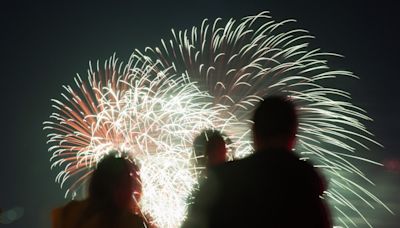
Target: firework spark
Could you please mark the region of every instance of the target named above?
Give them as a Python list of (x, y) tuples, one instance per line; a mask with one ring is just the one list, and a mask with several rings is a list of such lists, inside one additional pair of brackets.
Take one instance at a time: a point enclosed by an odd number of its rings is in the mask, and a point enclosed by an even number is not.
[[(172, 30), (172, 37), (168, 40), (161, 40), (160, 47), (148, 48), (143, 52), (136, 50), (136, 55), (158, 60), (164, 68), (172, 67), (177, 74), (184, 73), (190, 76), (192, 80), (198, 83), (201, 89), (209, 92), (214, 98), (213, 104), (222, 105), (242, 123), (248, 120), (261, 97), (277, 93), (289, 95), (300, 107), (300, 119), (297, 150), (303, 159), (309, 159), (329, 177), (329, 188), (325, 195), (333, 205), (337, 218), (337, 223), (342, 225), (355, 224), (352, 218), (361, 218), (367, 225), (372, 226), (357, 206), (353, 204), (349, 198), (356, 198), (369, 207), (374, 208), (373, 204), (378, 204), (391, 212), (389, 208), (375, 196), (363, 187), (363, 183), (374, 184), (356, 165), (361, 162), (382, 165), (360, 155), (362, 151), (368, 149), (368, 144), (379, 145), (361, 121), (371, 120), (364, 111), (352, 104), (350, 94), (339, 89), (327, 87), (328, 81), (340, 77), (350, 77), (357, 78), (352, 72), (340, 70), (332, 70), (328, 67), (326, 59), (337, 54), (320, 52), (319, 49), (310, 50), (308, 42), (313, 38), (305, 29), (289, 29), (296, 20), (287, 20), (280, 22), (274, 22), (267, 12), (263, 12), (258, 15), (246, 17), (239, 22), (232, 19), (225, 23), (219, 18), (213, 22), (203, 21), (200, 28), (194, 27), (190, 30), (178, 31)], [(252, 151), (247, 144), (240, 145), (242, 141), (249, 141), (248, 126), (230, 124), (225, 129), (241, 149), (235, 150), (233, 157), (240, 158)], [(362, 181), (355, 181), (357, 175)]]
[(117, 59), (113, 56), (105, 65), (105, 69), (94, 71), (90, 69), (88, 73), (88, 80), (82, 80), (80, 76), (75, 77), (77, 91), (68, 86), (64, 87), (68, 93), (63, 95), (65, 101), (52, 100), (57, 111), (50, 116), (51, 121), (45, 122), (45, 129), (52, 132), (48, 135), (50, 143), (55, 144), (50, 149), (53, 153), (53, 166), (63, 166), (64, 168), (55, 179), (62, 185), (69, 179), (73, 179), (66, 193), (71, 193), (74, 197), (100, 159), (110, 151), (115, 150), (126, 152), (140, 164), (143, 189), (143, 196), (141, 202), (143, 213), (148, 214), (154, 219), (154, 223), (161, 226), (170, 227), (178, 226), (185, 214), (186, 208), (185, 202), (196, 182), (196, 173), (193, 167), (191, 146), (194, 136), (203, 129), (215, 126), (222, 126), (227, 120), (219, 118), (220, 108), (211, 107), (211, 98), (209, 94), (201, 91), (186, 77), (181, 75), (177, 77), (169, 74), (168, 69), (159, 70), (155, 64), (132, 58), (127, 65), (117, 64)]
[[(197, 182), (197, 174), (196, 159), (192, 150), (192, 139), (204, 128), (216, 128), (226, 133), (232, 141), (230, 157), (238, 159), (252, 153), (249, 125), (251, 115), (257, 102), (264, 96), (278, 93), (290, 96), (300, 107), (300, 120), (297, 150), (303, 159), (309, 159), (329, 177), (329, 188), (324, 197), (330, 201), (339, 215), (336, 222), (343, 225), (354, 224), (353, 217), (361, 217), (367, 225), (372, 226), (359, 209), (348, 199), (349, 195), (355, 196), (368, 206), (378, 204), (391, 211), (380, 200), (363, 187), (364, 182), (372, 183), (357, 166), (356, 162), (378, 163), (360, 156), (358, 151), (368, 149), (368, 143), (377, 144), (362, 122), (370, 119), (363, 110), (353, 105), (347, 92), (325, 86), (331, 80), (338, 77), (355, 77), (351, 72), (329, 69), (326, 58), (338, 55), (309, 49), (307, 42), (313, 37), (302, 29), (289, 29), (290, 20), (276, 22), (265, 12), (258, 15), (246, 17), (238, 22), (232, 19), (224, 24), (220, 18), (213, 22), (203, 21), (200, 28), (194, 27), (190, 30), (180, 31), (172, 30), (172, 39), (162, 40), (160, 47), (148, 48), (143, 51), (135, 50), (127, 64), (119, 63), (114, 56), (105, 62), (102, 70), (97, 62), (96, 71), (90, 66), (87, 81), (78, 75), (75, 79), (76, 87), (65, 86), (66, 94), (62, 94), (63, 101), (53, 100), (56, 111), (45, 124), (45, 129), (51, 131), (48, 135), (53, 165), (63, 167), (56, 180), (62, 185), (71, 178), (67, 193), (74, 195), (82, 187), (96, 164), (111, 149), (128, 152), (140, 164), (143, 185), (142, 210), (152, 218), (154, 223), (160, 227), (179, 227), (186, 214), (187, 199)], [(362, 180), (356, 181), (348, 175), (358, 175)]]

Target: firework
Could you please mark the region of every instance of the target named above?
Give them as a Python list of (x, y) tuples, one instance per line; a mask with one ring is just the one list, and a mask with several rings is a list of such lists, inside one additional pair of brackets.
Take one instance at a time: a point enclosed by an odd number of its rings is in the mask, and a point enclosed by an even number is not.
[[(384, 207), (391, 212), (387, 206), (365, 188), (363, 183), (374, 184), (356, 165), (362, 162), (382, 165), (360, 155), (362, 151), (368, 149), (368, 144), (379, 145), (361, 122), (371, 120), (364, 111), (352, 104), (350, 94), (339, 89), (327, 87), (329, 81), (338, 77), (358, 78), (350, 71), (332, 70), (327, 66), (327, 58), (339, 56), (333, 53), (324, 53), (317, 49), (310, 49), (308, 43), (313, 37), (304, 29), (292, 29), (294, 20), (275, 22), (266, 11), (258, 15), (246, 17), (238, 22), (232, 19), (225, 23), (219, 18), (212, 22), (205, 19), (199, 28), (194, 27), (190, 30), (178, 31), (172, 30), (172, 38), (162, 41), (160, 47), (148, 48), (143, 52), (136, 50), (136, 55), (158, 60), (164, 68), (171, 67), (177, 74), (182, 73), (189, 75), (191, 79), (199, 84), (199, 88), (211, 94), (214, 98), (213, 104), (225, 106), (225, 110), (242, 123), (249, 120), (256, 104), (262, 97), (278, 93), (290, 96), (299, 107), (300, 119), (297, 150), (302, 159), (309, 159), (329, 177), (329, 188), (324, 195), (330, 202), (337, 217), (335, 222), (342, 225), (355, 224), (354, 219), (361, 218), (367, 226), (372, 226), (357, 206), (349, 198), (355, 198), (366, 206), (374, 208), (373, 203)], [(252, 151), (245, 142), (249, 140), (248, 126), (231, 124), (224, 127), (239, 149), (234, 151), (231, 157), (240, 158)]]
[[(187, 199), (197, 182), (198, 168), (192, 148), (192, 139), (205, 128), (215, 128), (226, 133), (233, 142), (229, 147), (230, 157), (237, 159), (252, 154), (250, 127), (250, 118), (256, 104), (264, 96), (279, 93), (288, 95), (299, 105), (300, 119), (297, 150), (303, 160), (309, 159), (329, 177), (329, 188), (324, 196), (330, 201), (338, 215), (336, 223), (355, 224), (354, 218), (360, 217), (367, 225), (371, 226), (360, 210), (348, 198), (354, 196), (370, 207), (377, 204), (389, 209), (363, 186), (365, 182), (372, 183), (357, 166), (357, 162), (379, 164), (360, 155), (360, 151), (367, 149), (369, 143), (377, 144), (361, 122), (370, 119), (363, 110), (353, 105), (347, 92), (326, 86), (330, 80), (339, 77), (356, 77), (351, 72), (329, 69), (326, 58), (338, 55), (309, 49), (308, 42), (313, 37), (302, 29), (290, 29), (290, 25), (294, 20), (276, 22), (265, 12), (258, 15), (246, 17), (238, 22), (232, 19), (225, 23), (220, 19), (210, 22), (204, 20), (200, 27), (182, 31), (172, 30), (172, 39), (162, 40), (159, 47), (147, 48), (143, 51), (136, 50), (126, 64), (120, 63), (113, 55), (101, 68), (98, 61), (95, 71), (90, 63), (87, 80), (78, 75), (75, 79), (76, 87), (64, 86), (63, 100), (53, 100), (56, 111), (45, 124), (45, 129), (50, 131), (49, 136), (52, 167), (61, 166), (61, 170), (56, 179), (62, 186), (68, 181), (66, 194), (71, 193), (73, 197), (85, 183), (98, 161), (110, 150), (125, 151), (140, 164), (143, 187), (143, 196), (140, 203), (144, 214), (149, 214), (158, 227), (179, 227), (186, 214)], [(363, 179), (356, 182), (354, 175)]]
[(141, 176), (143, 187), (143, 196), (141, 202), (143, 213), (151, 215), (154, 219), (154, 223), (161, 226), (177, 226), (177, 222), (181, 221), (186, 211), (185, 202), (196, 182), (196, 173), (193, 167), (191, 146), (193, 137), (203, 129), (212, 127), (217, 124), (223, 124), (227, 120), (219, 118), (219, 108), (209, 107), (211, 98), (208, 93), (200, 91), (186, 76), (175, 77), (169, 74), (168, 69), (161, 70), (157, 69), (157, 65), (137, 59), (131, 59), (127, 65), (117, 64), (117, 60), (114, 56), (107, 61), (103, 70), (98, 67), (96, 71), (90, 68), (87, 80), (83, 80), (78, 74), (76, 78), (76, 90), (69, 86), (65, 86), (67, 93), (63, 95), (64, 101), (54, 100), (54, 107), (57, 111), (50, 116), (51, 121), (45, 122), (45, 130), (51, 130), (48, 141), (54, 145), (49, 150), (53, 152), (52, 162), (53, 166), (62, 166), (63, 170), (57, 175), (56, 181), (62, 185), (72, 178), (65, 194), (71, 193), (73, 198), (87, 180), (91, 172), (98, 162), (104, 155), (113, 150), (124, 152), (137, 161), (141, 167)]

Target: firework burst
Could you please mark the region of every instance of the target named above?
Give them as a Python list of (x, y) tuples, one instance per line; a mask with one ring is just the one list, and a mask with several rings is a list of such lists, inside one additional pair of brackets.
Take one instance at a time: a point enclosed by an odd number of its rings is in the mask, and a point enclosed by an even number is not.
[[(219, 18), (212, 22), (205, 19), (199, 28), (194, 27), (190, 30), (178, 31), (172, 30), (172, 37), (168, 40), (161, 40), (160, 47), (148, 48), (143, 52), (136, 50), (136, 55), (149, 57), (160, 62), (164, 68), (171, 67), (177, 74), (184, 73), (190, 76), (192, 80), (198, 83), (201, 89), (209, 92), (214, 98), (213, 104), (222, 105), (242, 123), (248, 120), (257, 102), (264, 96), (275, 94), (285, 94), (293, 99), (299, 107), (300, 119), (297, 149), (303, 160), (309, 159), (329, 177), (329, 188), (325, 195), (334, 209), (337, 219), (336, 223), (346, 226), (350, 224), (356, 225), (353, 218), (361, 218), (367, 226), (372, 226), (356, 205), (348, 198), (355, 198), (366, 206), (374, 208), (373, 203), (384, 207), (391, 212), (388, 207), (364, 187), (362, 183), (374, 184), (358, 167), (357, 163), (364, 162), (381, 165), (362, 156), (360, 152), (367, 149), (369, 144), (379, 145), (361, 122), (371, 120), (362, 109), (352, 104), (350, 94), (339, 89), (327, 87), (330, 80), (340, 77), (348, 77), (357, 78), (352, 72), (340, 70), (331, 70), (327, 64), (327, 58), (340, 56), (333, 53), (324, 53), (317, 49), (310, 49), (308, 42), (313, 38), (305, 29), (289, 29), (296, 20), (287, 20), (275, 23), (266, 11), (258, 15), (246, 17), (238, 22), (232, 19), (225, 23)], [(248, 144), (240, 144), (249, 140), (248, 125), (228, 125), (225, 129), (238, 145), (232, 156), (238, 158), (245, 156), (252, 151)], [(362, 181), (355, 181), (359, 176)]]
[[(67, 193), (74, 195), (82, 187), (96, 164), (108, 151), (115, 149), (129, 153), (140, 164), (143, 185), (142, 210), (153, 218), (153, 222), (160, 227), (179, 227), (186, 214), (187, 199), (197, 182), (197, 174), (196, 159), (192, 150), (192, 139), (204, 128), (216, 128), (226, 133), (233, 142), (230, 146), (230, 157), (238, 159), (252, 153), (249, 120), (256, 104), (264, 96), (278, 93), (288, 95), (299, 105), (300, 117), (297, 151), (303, 159), (309, 159), (329, 177), (329, 188), (324, 197), (329, 200), (338, 216), (336, 223), (344, 225), (355, 224), (353, 217), (361, 217), (366, 225), (372, 226), (357, 207), (348, 199), (355, 196), (369, 207), (378, 204), (389, 210), (380, 200), (363, 187), (364, 181), (373, 184), (357, 166), (357, 162), (377, 163), (360, 156), (360, 150), (367, 149), (368, 143), (377, 144), (361, 122), (370, 119), (363, 110), (353, 105), (347, 92), (325, 86), (332, 79), (339, 77), (355, 77), (351, 72), (329, 69), (326, 58), (338, 55), (309, 49), (308, 42), (313, 37), (302, 29), (288, 29), (294, 20), (274, 22), (267, 12), (247, 17), (238, 22), (232, 19), (225, 23), (220, 19), (210, 22), (204, 20), (200, 27), (182, 31), (172, 30), (172, 39), (162, 40), (159, 47), (147, 48), (143, 51), (135, 50), (127, 64), (119, 63), (115, 56), (106, 61), (102, 69), (97, 61), (96, 71), (90, 66), (87, 79), (83, 79), (78, 75), (75, 79), (76, 87), (66, 86), (62, 101), (53, 100), (56, 111), (45, 124), (45, 129), (50, 131), (48, 136), (53, 165), (63, 167), (56, 180), (62, 185), (71, 178)], [(362, 181), (356, 181), (348, 175), (361, 177)]]

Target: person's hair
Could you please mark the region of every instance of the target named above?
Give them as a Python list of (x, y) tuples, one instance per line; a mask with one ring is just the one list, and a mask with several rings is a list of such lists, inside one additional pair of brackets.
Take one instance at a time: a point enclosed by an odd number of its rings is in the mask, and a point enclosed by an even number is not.
[[(135, 190), (140, 191), (140, 184), (138, 181), (139, 176), (137, 176), (138, 169), (134, 162), (127, 159), (123, 157), (116, 157), (116, 153), (111, 152), (111, 153), (107, 155), (98, 163), (97, 168), (93, 172), (89, 185), (89, 199), (95, 204), (99, 206), (111, 207), (113, 208), (117, 207), (115, 200), (115, 195), (117, 191), (124, 188), (132, 191), (132, 195)], [(125, 199), (128, 201), (130, 199)]]
[(223, 136), (221, 132), (214, 129), (207, 129), (200, 134), (195, 138), (193, 143), (195, 152), (198, 155), (203, 155), (207, 157), (210, 150), (212, 148), (216, 145), (215, 144), (221, 143), (225, 143), (224, 137)]
[(295, 106), (293, 102), (286, 97), (280, 96), (270, 96), (264, 98), (260, 103), (255, 112), (253, 118), (254, 123), (253, 128), (254, 133), (258, 138), (263, 139), (276, 138), (276, 137), (288, 139), (294, 137), (297, 132), (298, 123), (298, 119)]
[(213, 156), (217, 154), (211, 154), (211, 155), (208, 153), (214, 153), (218, 152), (214, 149), (218, 148), (218, 145), (225, 144), (223, 145), (227, 144), (227, 143), (224, 137), (225, 135), (219, 131), (214, 129), (207, 129), (202, 132), (194, 139), (193, 144), (194, 149), (195, 153), (198, 158), (197, 159), (198, 164), (202, 166), (207, 166), (210, 162), (209, 160), (210, 156)]

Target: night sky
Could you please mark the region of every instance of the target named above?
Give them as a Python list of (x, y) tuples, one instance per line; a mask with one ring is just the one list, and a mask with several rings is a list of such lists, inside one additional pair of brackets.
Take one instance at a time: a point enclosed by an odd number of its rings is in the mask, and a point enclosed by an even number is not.
[[(45, 134), (42, 130), (42, 122), (46, 120), (52, 111), (50, 99), (59, 96), (62, 84), (72, 84), (76, 72), (85, 75), (89, 60), (104, 60), (115, 52), (126, 61), (133, 49), (158, 45), (160, 38), (169, 37), (171, 28), (184, 29), (199, 25), (204, 18), (214, 19), (218, 17), (236, 19), (268, 10), (275, 20), (293, 18), (298, 20), (297, 26), (306, 29), (317, 38), (311, 44), (325, 51), (343, 54), (345, 58), (333, 60), (330, 64), (333, 68), (352, 70), (361, 80), (348, 80), (337, 86), (351, 92), (354, 103), (367, 111), (374, 121), (365, 123), (385, 148), (374, 146), (364, 156), (389, 165), (385, 168), (365, 167), (370, 178), (377, 183), (376, 192), (396, 213), (400, 215), (400, 138), (399, 75), (400, 32), (399, 7), (395, 6), (396, 1), (382, 0), (378, 1), (314, 0), (291, 1), (287, 0), (240, 1), (236, 0), (213, 0), (189, 2), (147, 1), (119, 1), (104, 3), (73, 3), (69, 1), (59, 3), (40, 1), (14, 1), (10, 3), (0, 3), (1, 87), (1, 130), (0, 191), (0, 208), (7, 210), (17, 207), (24, 208), (23, 216), (7, 227), (50, 227), (50, 209), (65, 203), (64, 192), (54, 181), (56, 173), (50, 171), (49, 153)], [(393, 227), (396, 223), (400, 224), (399, 216), (392, 216), (380, 207), (371, 216), (378, 227)]]

